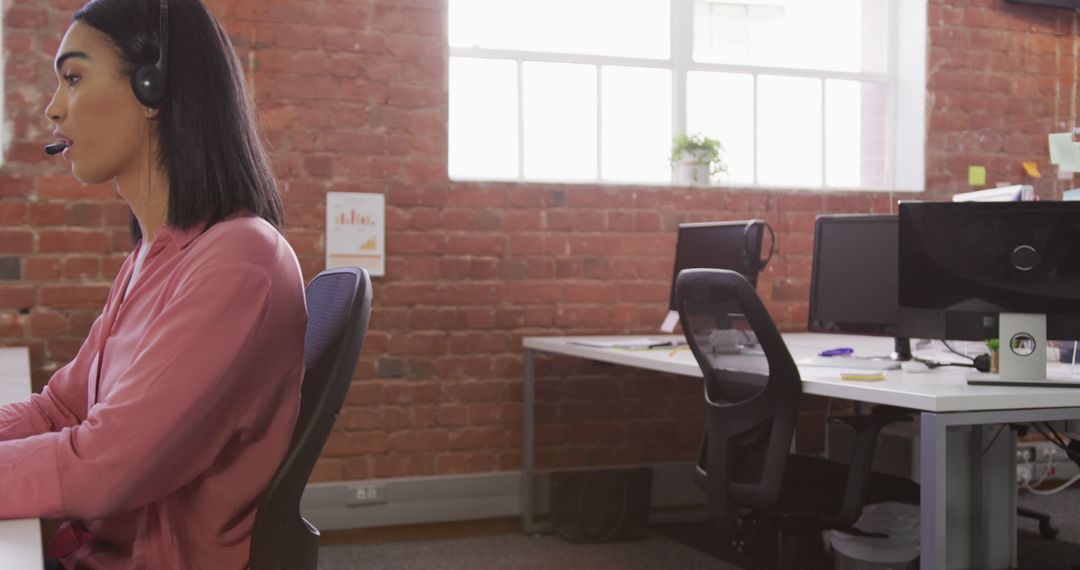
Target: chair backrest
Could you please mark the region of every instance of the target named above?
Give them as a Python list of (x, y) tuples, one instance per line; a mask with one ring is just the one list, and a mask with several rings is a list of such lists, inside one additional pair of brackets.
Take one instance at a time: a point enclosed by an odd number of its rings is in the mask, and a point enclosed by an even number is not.
[[(779, 332), (753, 287), (743, 276), (733, 271), (706, 269), (690, 269), (680, 272), (676, 285), (680, 318), (687, 341), (703, 373), (705, 389), (705, 431), (697, 467), (699, 479), (703, 481), (712, 515), (720, 524), (731, 523), (736, 515), (736, 506), (766, 507), (778, 500), (799, 407), (801, 380), (796, 366)], [(732, 354), (730, 338), (736, 331), (723, 330), (731, 324), (733, 313), (743, 315), (755, 334), (769, 369), (754, 371), (755, 365), (761, 369), (760, 358)]]
[(253, 529), (250, 550), (252, 570), (316, 570), (320, 532), (299, 514), (300, 500), (312, 470), (339, 413), (352, 379), (368, 325), (371, 306), (371, 285), (367, 271), (355, 268), (336, 268), (319, 273), (306, 288), (308, 323), (305, 336), (305, 367), (298, 418), (288, 450), (259, 505)]

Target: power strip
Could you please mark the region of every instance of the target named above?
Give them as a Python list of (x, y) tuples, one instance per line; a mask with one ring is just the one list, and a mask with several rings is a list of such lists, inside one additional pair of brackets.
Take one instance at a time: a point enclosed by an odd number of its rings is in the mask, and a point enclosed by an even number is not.
[(1063, 481), (1071, 478), (1080, 473), (1080, 468), (1071, 460), (1066, 457), (1065, 452), (1050, 442), (1032, 442), (1017, 444), (1017, 484), (1022, 485), (1040, 480), (1048, 468), (1044, 481)]

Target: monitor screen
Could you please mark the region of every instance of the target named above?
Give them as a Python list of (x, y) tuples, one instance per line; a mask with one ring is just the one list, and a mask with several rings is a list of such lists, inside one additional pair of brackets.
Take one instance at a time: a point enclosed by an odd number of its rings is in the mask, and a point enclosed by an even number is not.
[(744, 220), (742, 221), (680, 224), (678, 231), (673, 278), (669, 302), (669, 310), (677, 311), (675, 282), (680, 270), (694, 268), (723, 269), (735, 271), (743, 275), (755, 287), (765, 224), (762, 220)]
[(897, 215), (826, 215), (816, 219), (811, 284), (808, 330), (815, 332), (834, 332), (895, 337), (898, 317), (897, 296), (897, 266), (898, 236)]
[(1047, 314), (1047, 338), (1063, 340), (1080, 338), (1080, 203), (1061, 202), (957, 203), (901, 203), (899, 218), (899, 283), (900, 327), (908, 336), (977, 340), (997, 337), (997, 314), (1003, 312)]

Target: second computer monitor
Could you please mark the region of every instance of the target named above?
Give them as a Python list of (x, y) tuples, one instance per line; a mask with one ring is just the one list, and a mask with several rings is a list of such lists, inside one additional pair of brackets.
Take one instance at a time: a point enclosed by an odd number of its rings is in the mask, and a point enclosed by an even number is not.
[(743, 275), (751, 284), (755, 286), (758, 271), (765, 224), (763, 220), (745, 220), (741, 221), (679, 224), (674, 269), (669, 305), (670, 310), (677, 311), (674, 282), (681, 270), (694, 268), (725, 269), (735, 271)]
[(1047, 201), (996, 203), (905, 202), (900, 204), (898, 265), (900, 272), (898, 301), (900, 330), (909, 337), (973, 340), (997, 339), (999, 331), (998, 313), (1045, 314), (1047, 339), (1068, 340), (1080, 339), (1080, 203)]
[(898, 316), (898, 218), (894, 215), (828, 215), (818, 217), (816, 221), (812, 269), (808, 329), (814, 332), (830, 332), (884, 336), (896, 336)]

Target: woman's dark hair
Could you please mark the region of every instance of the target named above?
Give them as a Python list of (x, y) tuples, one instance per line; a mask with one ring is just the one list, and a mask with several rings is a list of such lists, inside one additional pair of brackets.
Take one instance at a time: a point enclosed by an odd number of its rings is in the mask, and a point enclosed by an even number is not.
[[(257, 132), (253, 106), (247, 92), (241, 65), (230, 40), (216, 19), (199, 0), (169, 0), (169, 44), (165, 95), (155, 122), (160, 151), (157, 160), (168, 174), (170, 186), (167, 222), (172, 227), (187, 229), (201, 223), (205, 229), (239, 211), (248, 210), (279, 228), (283, 222), (283, 210), (269, 162)], [(158, 56), (159, 0), (91, 0), (74, 14), (73, 21), (82, 21), (106, 35), (119, 54), (123, 73), (130, 77), (139, 65), (156, 63)], [(131, 228), (133, 241), (141, 238), (140, 228), (133, 214)]]

